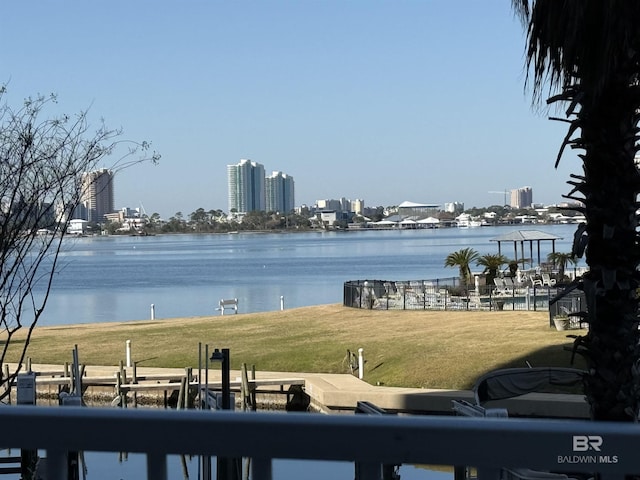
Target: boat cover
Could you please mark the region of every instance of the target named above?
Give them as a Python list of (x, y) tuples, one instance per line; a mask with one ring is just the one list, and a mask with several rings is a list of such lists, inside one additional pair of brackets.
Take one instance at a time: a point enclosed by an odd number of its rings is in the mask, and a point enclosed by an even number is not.
[(504, 399), (539, 391), (550, 386), (573, 386), (581, 383), (586, 372), (580, 369), (553, 367), (535, 367), (533, 368), (511, 368), (495, 370), (480, 377), (476, 382), (473, 388), (476, 404), (480, 405), (485, 401)]

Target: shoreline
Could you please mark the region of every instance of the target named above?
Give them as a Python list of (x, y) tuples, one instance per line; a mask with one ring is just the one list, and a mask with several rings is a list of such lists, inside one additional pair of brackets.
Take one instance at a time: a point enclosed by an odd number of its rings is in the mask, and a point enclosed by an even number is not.
[[(74, 347), (78, 346), (80, 363), (88, 365), (116, 365), (125, 360), (126, 344), (130, 340), (132, 361), (143, 367), (175, 368), (198, 367), (199, 349), (230, 348), (232, 369), (239, 369), (243, 363), (250, 367), (254, 365), (257, 371), (280, 371), (339, 374), (349, 372), (348, 351), (355, 352), (362, 347), (364, 359), (364, 379), (368, 384), (410, 388), (434, 388), (469, 389), (475, 379), (488, 371), (508, 366), (523, 367), (528, 362), (535, 366), (570, 366), (570, 355), (563, 347), (572, 345), (565, 333), (550, 327), (548, 312), (510, 311), (477, 312), (471, 311), (387, 311), (352, 309), (338, 303), (251, 314), (226, 315), (36, 327), (27, 352), (33, 364), (63, 364), (71, 361)], [(5, 362), (15, 361), (25, 330), (14, 336), (16, 343), (10, 345)]]
[[(474, 401), (472, 392), (467, 390), (403, 388), (372, 385), (349, 374), (304, 373), (257, 371), (255, 388), (256, 405), (259, 409), (297, 411), (307, 411), (332, 414), (353, 413), (359, 401), (366, 401), (390, 413), (415, 414), (452, 415), (452, 400)], [(82, 399), (90, 406), (103, 407), (148, 408), (190, 408), (197, 395), (197, 387), (205, 384), (205, 378), (195, 379), (189, 388), (190, 394), (183, 393), (184, 384), (176, 383), (167, 384), (159, 389), (154, 388), (155, 378), (183, 377), (186, 373), (182, 369), (139, 368), (140, 379), (136, 384), (130, 369), (112, 366), (87, 366), (84, 370), (87, 387)], [(506, 408), (511, 416), (517, 417), (574, 418), (588, 418), (589, 410), (584, 395), (551, 393), (531, 393), (523, 396), (504, 400), (489, 402), (491, 408)], [(39, 404), (57, 405), (57, 392), (52, 392), (54, 381), (69, 382), (70, 377), (58, 377), (54, 372), (60, 372), (60, 365), (33, 365), (33, 372), (42, 372), (38, 377)], [(124, 393), (125, 397), (111, 386), (99, 384), (116, 371), (128, 378), (127, 385), (148, 386), (151, 390), (138, 389)], [(242, 374), (239, 370), (231, 370), (230, 377), (237, 380), (231, 382), (231, 391), (235, 393), (235, 410), (241, 410), (243, 391), (238, 380)], [(221, 374), (220, 370), (213, 370), (205, 377), (212, 389), (220, 390)], [(302, 387), (297, 389), (292, 386), (302, 381)], [(191, 399), (188, 406), (186, 396)]]

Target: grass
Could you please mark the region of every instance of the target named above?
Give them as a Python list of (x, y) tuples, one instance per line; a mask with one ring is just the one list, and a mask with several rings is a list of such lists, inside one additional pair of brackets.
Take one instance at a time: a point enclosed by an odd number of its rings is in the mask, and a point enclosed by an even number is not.
[[(468, 389), (477, 377), (490, 370), (506, 367), (543, 366), (569, 366), (571, 354), (563, 348), (572, 342), (565, 334), (549, 327), (548, 312), (384, 311), (354, 309), (335, 304), (263, 313), (129, 322), (84, 324), (36, 328), (29, 346), (28, 355), (34, 363), (62, 364), (71, 361), (73, 346), (78, 345), (81, 362), (90, 365), (118, 365), (125, 355), (125, 341), (131, 339), (133, 360), (145, 366), (176, 367), (198, 366), (198, 343), (208, 344), (211, 348), (230, 348), (232, 368), (239, 368), (242, 363), (256, 366), (257, 371), (347, 373), (346, 352), (364, 348), (366, 381), (391, 386)], [(17, 361), (17, 349), (10, 347), (6, 361)]]

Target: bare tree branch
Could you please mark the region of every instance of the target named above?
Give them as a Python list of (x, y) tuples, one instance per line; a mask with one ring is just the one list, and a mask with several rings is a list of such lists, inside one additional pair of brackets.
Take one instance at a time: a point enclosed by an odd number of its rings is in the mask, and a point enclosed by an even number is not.
[[(73, 212), (80, 203), (83, 192), (82, 176), (104, 164), (106, 158), (125, 147), (125, 153), (113, 161), (109, 170), (116, 172), (143, 162), (157, 163), (159, 156), (151, 151), (149, 142), (135, 142), (123, 140), (121, 131), (109, 129), (102, 122), (96, 130), (92, 131), (85, 111), (73, 116), (46, 117), (45, 108), (56, 100), (55, 96), (28, 98), (20, 108), (14, 110), (4, 99), (6, 88), (0, 85), (0, 194), (0, 365), (3, 365), (10, 346), (19, 350), (19, 365), (23, 362), (35, 327), (45, 308), (58, 264), (58, 257)], [(0, 386), (13, 380), (20, 370), (18, 366), (14, 371), (0, 373)], [(26, 337), (21, 345), (15, 346), (14, 335), (23, 328), (27, 329)], [(0, 400), (6, 395), (0, 392)]]

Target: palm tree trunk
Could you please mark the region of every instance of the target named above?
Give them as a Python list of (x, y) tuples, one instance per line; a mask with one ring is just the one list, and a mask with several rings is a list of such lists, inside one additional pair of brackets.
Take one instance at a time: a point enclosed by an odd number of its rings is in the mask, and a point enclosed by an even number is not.
[(589, 333), (582, 340), (589, 373), (585, 380), (585, 393), (590, 404), (592, 418), (597, 420), (628, 421), (637, 418), (640, 399), (640, 354), (638, 326), (638, 304), (637, 293), (639, 285), (637, 268), (640, 263), (637, 232), (637, 196), (640, 191), (640, 176), (634, 161), (636, 151), (635, 140), (639, 103), (638, 98), (631, 98), (627, 79), (622, 79), (621, 85), (611, 85), (595, 102), (586, 96), (580, 101), (581, 109), (577, 117), (582, 135), (575, 145), (583, 149), (584, 182), (576, 187), (585, 195), (585, 215), (587, 219), (588, 245), (586, 255), (589, 271), (584, 278), (584, 289), (588, 306)]

